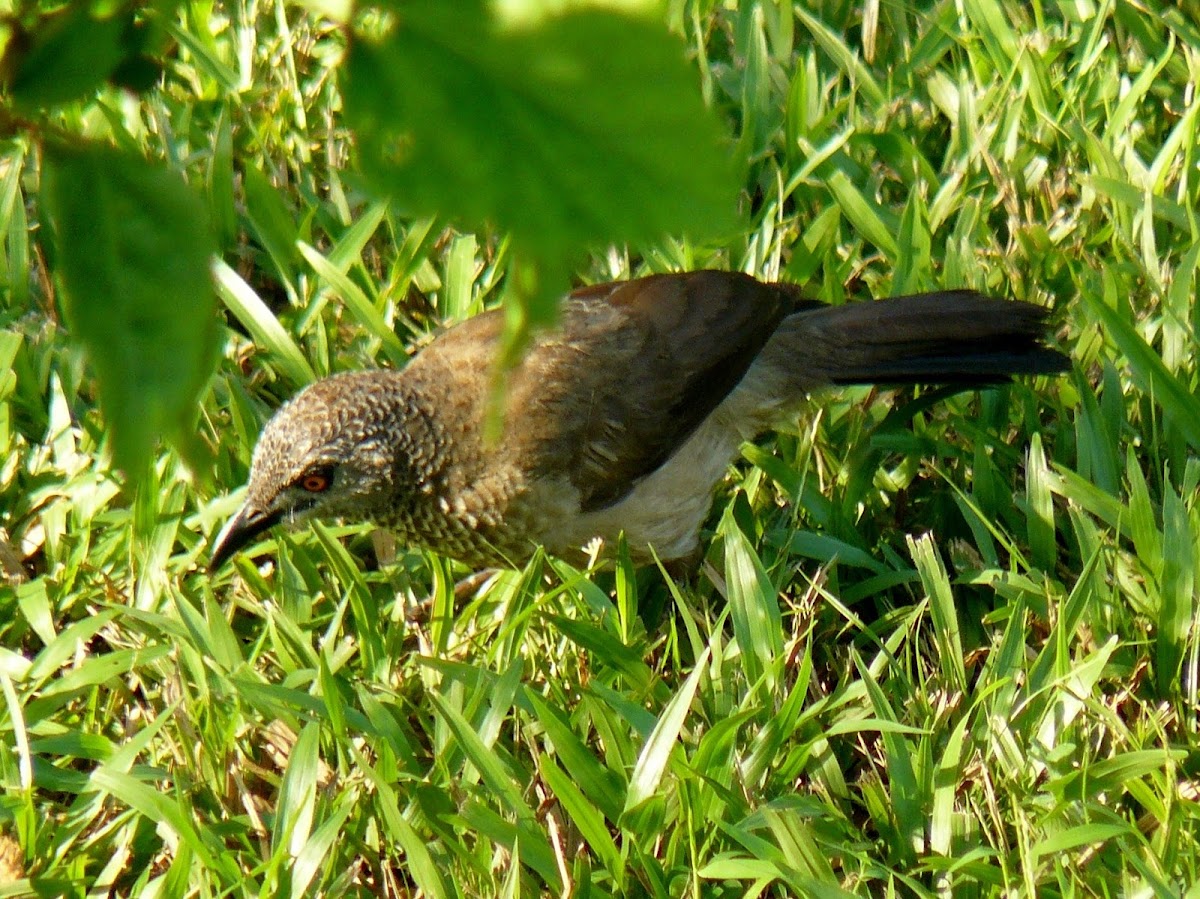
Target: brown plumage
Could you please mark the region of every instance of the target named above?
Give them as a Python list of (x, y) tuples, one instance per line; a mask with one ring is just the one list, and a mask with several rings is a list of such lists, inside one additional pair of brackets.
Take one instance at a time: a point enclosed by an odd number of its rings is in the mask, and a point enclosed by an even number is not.
[(520, 563), (539, 544), (554, 553), (568, 553), (597, 536), (612, 541), (623, 530), (635, 552), (645, 556), (650, 545), (664, 561), (685, 558), (694, 552), (713, 489), (741, 442), (795, 416), (818, 388), (857, 383), (991, 384), (1018, 374), (1055, 373), (1067, 368), (1066, 357), (1042, 345), (1045, 310), (1028, 304), (990, 299), (971, 291), (950, 291), (833, 307), (803, 299), (791, 285), (769, 284), (735, 273), (700, 271), (581, 288), (565, 300), (559, 327), (538, 338), (508, 377), (502, 436), (485, 441), (484, 429), (502, 320), (499, 312), (484, 313), (445, 332), (399, 372), (384, 370), (338, 375), (313, 384), (282, 407), (266, 426), (255, 451), (245, 504), (215, 542), (214, 567), (272, 524), (315, 516), (373, 521), (394, 529), (402, 539), (477, 565)]

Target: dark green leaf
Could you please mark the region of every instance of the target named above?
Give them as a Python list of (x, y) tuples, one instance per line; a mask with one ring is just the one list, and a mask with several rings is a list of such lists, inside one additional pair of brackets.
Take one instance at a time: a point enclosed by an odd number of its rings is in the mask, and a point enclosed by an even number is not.
[(122, 62), (124, 51), (122, 40), (125, 24), (118, 16), (98, 20), (90, 16), (87, 4), (73, 3), (39, 20), (24, 41), (10, 40), (3, 62), (3, 70), (12, 98), (19, 106), (29, 109), (49, 107), (82, 98), (96, 91)]
[(137, 93), (143, 93), (151, 89), (162, 75), (162, 65), (155, 59), (145, 56), (128, 56), (121, 61), (113, 71), (109, 80), (116, 86), (124, 88)]
[[(559, 267), (589, 245), (618, 241), (638, 242), (677, 232), (711, 236), (731, 224), (735, 195), (733, 173), (715, 117), (703, 107), (695, 75), (685, 63), (682, 45), (661, 26), (608, 11), (582, 10), (545, 20), (536, 26), (500, 30), (472, 5), (424, 1), (403, 5), (399, 26), (381, 42), (360, 39), (352, 43), (344, 70), (343, 88), (347, 120), (357, 134), (361, 165), (371, 181), (416, 212), (449, 214), (473, 225), (487, 222), (512, 232), (517, 247), (533, 261)], [(556, 290), (557, 284), (539, 284), (539, 293)]]
[(252, 231), (275, 264), (278, 276), (285, 282), (293, 280), (293, 268), (299, 259), (297, 244), (298, 230), (280, 194), (265, 175), (254, 166), (246, 166), (243, 172), (243, 184), (246, 195), (246, 211)]
[(45, 196), (56, 230), (67, 320), (74, 333), (86, 346), (96, 374), (101, 406), (112, 428), (112, 451), (117, 464), (135, 476), (141, 472), (157, 438), (163, 434), (180, 439), (215, 361), (216, 321), (210, 263), (213, 247), (202, 204), (177, 174), (139, 158), (96, 145), (73, 146), (47, 145), (45, 160)]

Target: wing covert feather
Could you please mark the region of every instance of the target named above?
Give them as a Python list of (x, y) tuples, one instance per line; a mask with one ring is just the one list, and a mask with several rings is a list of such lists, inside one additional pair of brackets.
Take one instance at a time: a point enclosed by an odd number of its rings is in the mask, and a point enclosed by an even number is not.
[(783, 317), (797, 307), (797, 297), (785, 287), (766, 284), (736, 273), (703, 271), (684, 274), (665, 275), (581, 289), (565, 301), (559, 331), (537, 343), (514, 377), (510, 413), (553, 425), (547, 429), (531, 429), (532, 444), (524, 446), (542, 472), (566, 472), (579, 493), (582, 511), (599, 510), (621, 499), (638, 481), (661, 466), (740, 381)]

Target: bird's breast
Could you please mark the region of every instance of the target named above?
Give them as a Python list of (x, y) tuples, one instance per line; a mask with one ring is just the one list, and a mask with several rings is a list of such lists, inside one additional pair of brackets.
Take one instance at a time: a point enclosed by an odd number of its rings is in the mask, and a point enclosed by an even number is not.
[(519, 564), (527, 559), (562, 515), (564, 506), (558, 499), (548, 496), (542, 485), (530, 483), (525, 472), (516, 467), (493, 460), (491, 464), (468, 471), (458, 466), (447, 480), (430, 484), (381, 523), (396, 531), (400, 538), (475, 566)]

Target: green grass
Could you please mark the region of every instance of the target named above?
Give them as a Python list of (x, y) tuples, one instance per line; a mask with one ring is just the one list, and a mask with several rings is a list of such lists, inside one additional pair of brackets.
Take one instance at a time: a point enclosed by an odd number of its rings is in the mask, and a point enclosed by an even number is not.
[[(5, 290), (0, 311), (0, 780), (0, 858), (21, 862), (0, 895), (173, 897), (607, 895), (1196, 896), (1200, 872), (1197, 589), (1200, 558), (1196, 304), (1200, 211), (1200, 31), (1182, 7), (1161, 3), (1004, 4), (971, 1), (913, 4), (670, 4), (669, 16), (698, 54), (699, 77), (748, 157), (745, 230), (718, 247), (675, 241), (596, 254), (582, 279), (715, 265), (798, 281), (823, 301), (961, 285), (1051, 306), (1074, 372), (951, 397), (859, 389), (823, 398), (796, 430), (748, 446), (713, 502), (705, 570), (694, 585), (674, 585), (653, 569), (580, 572), (545, 557), (454, 598), (463, 569), (358, 527), (320, 526), (276, 535), (275, 554), (207, 574), (207, 541), (234, 507), (261, 422), (313, 373), (394, 363), (438, 325), (492, 304), (512, 259), (502, 234), (465, 234), (362, 200), (342, 174), (347, 138), (332, 119), (339, 35), (292, 7), (233, 17), (183, 56), (169, 90), (147, 102), (148, 142), (186, 164), (216, 213), (226, 262), (217, 277), (230, 328), (198, 425), (216, 465), (193, 476), (167, 451), (133, 494), (107, 470), (108, 440), (81, 355), (60, 328), (45, 281), (28, 158), (14, 149), (0, 167)], [(244, 75), (251, 86), (236, 104), (200, 102)], [(238, 70), (237, 46), (255, 47), (248, 71)]]

